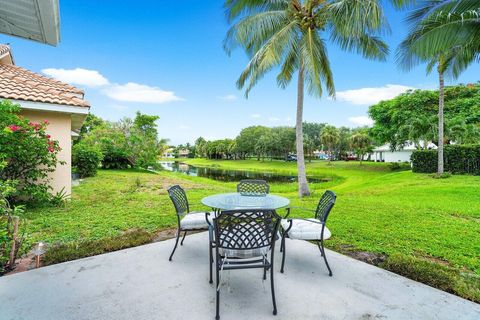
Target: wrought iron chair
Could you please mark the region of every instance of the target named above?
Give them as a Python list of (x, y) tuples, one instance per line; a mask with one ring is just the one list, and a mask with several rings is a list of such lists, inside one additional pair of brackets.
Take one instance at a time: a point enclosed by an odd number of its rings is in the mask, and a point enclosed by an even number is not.
[(261, 196), (265, 195), (269, 193), (269, 187), (268, 183), (264, 180), (260, 180), (246, 179), (247, 180), (242, 180), (238, 183), (237, 188), (237, 192), (243, 195), (250, 196)]
[(287, 208), (287, 214), (284, 219), (281, 220), (281, 224), (283, 231), (281, 245), (280, 249), (283, 253), (282, 258), (281, 273), (284, 273), (285, 256), (286, 252), (285, 242), (285, 238), (311, 241), (315, 241), (325, 262), (329, 272), (329, 276), (332, 276), (332, 272), (327, 260), (324, 247), (324, 240), (331, 238), (331, 232), (326, 226), (327, 219), (336, 201), (336, 195), (334, 192), (327, 190), (321, 198), (317, 206), (316, 210), (312, 210), (301, 208), (299, 209), (315, 212), (315, 218), (306, 219), (294, 218), (288, 218), (292, 208)]
[[(263, 269), (263, 279), (266, 279), (267, 270), (270, 270), (271, 290), (273, 306), (273, 315), (277, 314), (274, 286), (274, 271), (273, 267), (274, 259), (274, 249), (276, 237), (279, 228), (280, 218), (274, 210), (248, 209), (250, 210), (236, 210), (222, 211), (217, 217), (213, 219), (213, 239), (216, 255), (215, 263), (216, 273), (216, 320), (220, 319), (219, 313), (220, 293), (220, 274), (221, 270), (229, 270), (259, 268)], [(267, 258), (270, 251), (270, 259)]]
[(183, 188), (177, 184), (168, 189), (169, 196), (172, 201), (176, 211), (178, 227), (177, 226), (176, 240), (175, 245), (169, 259), (171, 261), (178, 244), (179, 238), (182, 231), (184, 231), (184, 234), (180, 244), (183, 245), (183, 243), (188, 231), (208, 230), (211, 224), (214, 213), (197, 211), (191, 212), (187, 196)]

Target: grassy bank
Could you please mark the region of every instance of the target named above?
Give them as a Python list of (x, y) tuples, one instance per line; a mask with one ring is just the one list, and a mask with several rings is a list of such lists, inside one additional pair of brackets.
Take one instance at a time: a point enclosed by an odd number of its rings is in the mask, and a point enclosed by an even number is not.
[[(335, 235), (328, 242), (328, 247), (344, 252), (355, 252), (362, 251), (392, 258), (383, 262), (386, 268), (474, 300), (480, 300), (479, 280), (480, 276), (480, 200), (480, 177), (466, 176), (456, 176), (446, 179), (434, 179), (427, 175), (413, 173), (409, 171), (391, 171), (386, 164), (375, 163), (337, 162), (329, 167), (324, 161), (307, 164), (308, 175), (332, 178), (330, 182), (311, 185), (313, 194), (310, 198), (297, 199), (295, 183), (275, 183), (271, 185), (271, 192), (291, 198), (292, 205), (304, 206), (313, 208), (324, 190), (328, 188), (338, 193), (338, 201), (329, 219), (329, 227)], [(199, 203), (201, 198), (207, 195), (235, 190), (235, 183), (227, 183), (167, 172), (156, 174), (138, 171), (101, 171), (96, 177), (87, 179), (79, 186), (74, 188), (72, 201), (63, 208), (30, 210), (27, 217), (30, 243), (41, 240), (50, 243), (79, 243), (116, 237), (131, 229), (140, 229), (152, 234), (160, 230), (175, 226), (176, 220), (172, 206), (166, 192), (167, 187), (177, 183), (187, 187), (191, 203)], [(190, 159), (185, 161), (198, 166), (214, 166), (226, 169), (253, 170), (290, 174), (296, 173), (295, 164), (278, 161), (210, 161), (199, 159)], [(446, 274), (448, 286), (421, 279), (425, 275), (437, 279)], [(307, 216), (307, 212), (294, 212), (293, 216)]]

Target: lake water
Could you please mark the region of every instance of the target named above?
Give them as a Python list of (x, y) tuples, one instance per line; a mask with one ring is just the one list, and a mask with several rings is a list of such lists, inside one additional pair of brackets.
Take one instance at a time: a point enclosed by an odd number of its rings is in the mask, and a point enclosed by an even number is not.
[[(212, 168), (198, 167), (175, 161), (164, 161), (159, 163), (163, 169), (168, 171), (177, 172), (191, 176), (195, 176), (207, 178), (219, 181), (230, 182), (237, 182), (244, 179), (262, 179), (271, 182), (275, 182), (288, 183), (297, 181), (297, 177), (289, 175), (279, 175), (274, 173), (253, 171), (228, 170), (222, 169)], [(314, 177), (307, 177), (307, 180), (311, 183), (318, 183), (330, 181), (330, 178)]]

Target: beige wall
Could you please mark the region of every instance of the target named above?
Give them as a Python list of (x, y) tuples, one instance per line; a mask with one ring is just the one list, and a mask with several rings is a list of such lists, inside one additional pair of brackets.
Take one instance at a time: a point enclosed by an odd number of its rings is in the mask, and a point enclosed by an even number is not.
[(23, 109), (21, 113), (23, 116), (33, 122), (41, 122), (48, 119), (49, 124), (46, 131), (51, 135), (52, 139), (59, 141), (59, 143), (61, 150), (58, 155), (58, 161), (65, 161), (64, 165), (58, 164), (56, 171), (49, 174), (51, 181), (51, 185), (53, 188), (53, 193), (60, 191), (63, 187), (66, 194), (71, 195), (71, 114), (44, 111), (30, 110)]

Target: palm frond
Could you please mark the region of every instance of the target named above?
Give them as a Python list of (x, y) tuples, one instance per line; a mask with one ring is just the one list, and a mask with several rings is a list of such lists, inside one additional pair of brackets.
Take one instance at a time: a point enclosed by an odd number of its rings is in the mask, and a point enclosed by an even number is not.
[(301, 43), (301, 58), (304, 64), (305, 76), (308, 86), (308, 90), (311, 95), (320, 96), (323, 94), (322, 83), (326, 88), (330, 96), (335, 96), (335, 89), (332, 72), (331, 70), (326, 47), (324, 41), (312, 29), (308, 29), (303, 35)]
[(296, 22), (292, 21), (280, 29), (271, 37), (265, 43), (253, 56), (245, 69), (242, 73), (237, 81), (237, 87), (243, 88), (248, 80), (248, 83), (244, 92), (247, 98), (250, 91), (265, 74), (267, 72), (280, 63), (286, 52), (291, 46), (296, 37)]

